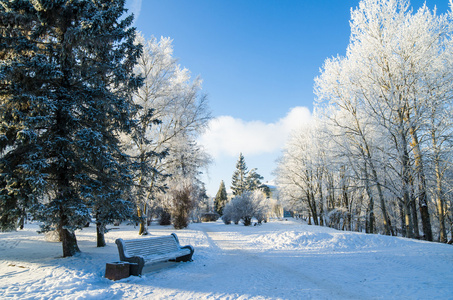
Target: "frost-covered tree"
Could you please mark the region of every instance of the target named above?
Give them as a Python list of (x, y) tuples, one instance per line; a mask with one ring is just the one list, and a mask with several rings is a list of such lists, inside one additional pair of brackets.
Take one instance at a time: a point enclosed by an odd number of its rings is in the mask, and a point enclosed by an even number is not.
[(217, 212), (221, 217), (223, 214), (223, 210), (228, 200), (226, 189), (223, 179), (220, 184), (219, 188), (214, 201), (214, 206), (215, 212)]
[[(434, 93), (440, 85), (451, 84), (450, 66), (451, 54), (450, 38), (451, 26), (444, 17), (437, 16), (424, 6), (414, 13), (409, 9), (409, 1), (391, 0), (385, 1), (369, 0), (361, 2), (358, 8), (352, 12), (351, 23), (351, 41), (345, 58), (338, 58), (327, 61), (322, 77), (330, 78), (330, 82), (319, 80), (321, 91), (331, 91), (326, 93), (319, 93), (323, 99), (329, 99), (342, 108), (348, 105), (346, 101), (353, 99), (354, 105), (348, 107), (368, 116), (385, 135), (390, 143), (390, 152), (385, 153), (398, 181), (392, 180), (392, 192), (401, 202), (404, 215), (404, 231), (408, 237), (419, 237), (417, 199), (423, 233), (426, 239), (433, 240), (429, 210), (428, 190), (425, 167), (427, 154), (422, 152), (422, 139), (430, 106), (434, 105)], [(367, 161), (369, 167), (372, 160)], [(371, 178), (376, 177), (371, 173)]]
[(451, 185), (445, 174), (451, 174), (451, 133), (452, 105), (453, 75), (452, 12), (439, 16), (424, 5), (416, 11), (410, 9), (409, 0), (362, 0), (357, 8), (351, 11), (351, 36), (346, 55), (327, 59), (315, 84), (318, 101), (315, 110), (314, 124), (295, 133), (288, 142), (277, 171), (280, 195), (296, 209), (309, 212), (314, 221), (343, 229), (376, 232), (435, 240), (432, 228), (439, 232), (439, 240), (446, 241), (445, 217), (452, 217), (445, 205), (450, 205), (448, 198)]
[(324, 208), (324, 204), (321, 184), (323, 178), (324, 166), (320, 158), (322, 157), (319, 137), (320, 137), (315, 117), (313, 123), (307, 124), (293, 133), (285, 146), (282, 157), (280, 159), (276, 170), (277, 180), (280, 191), (280, 195), (285, 201), (287, 207), (291, 207), (299, 211), (308, 211), (309, 218), (313, 218), (314, 224), (318, 226), (320, 218), (322, 221), (322, 213)]
[(257, 173), (256, 172), (257, 168), (252, 168), (248, 173), (246, 179), (246, 190), (251, 191), (253, 191), (261, 187), (261, 181), (263, 178), (264, 177)]
[(236, 225), (241, 219), (246, 227), (247, 226), (251, 225), (251, 221), (253, 217), (255, 210), (254, 204), (252, 201), (251, 192), (246, 191), (241, 194), (234, 197), (226, 206), (224, 212), (224, 218), (232, 220)]
[[(138, 61), (134, 71), (138, 75), (144, 77), (144, 85), (133, 95), (134, 102), (139, 108), (135, 117), (139, 120), (139, 130), (134, 135), (123, 136), (123, 143), (127, 149), (127, 153), (132, 156), (138, 167), (134, 177), (135, 185), (134, 195), (137, 205), (137, 211), (141, 218), (139, 234), (146, 234), (146, 217), (150, 206), (168, 216), (169, 205), (165, 199), (164, 193), (176, 180), (171, 180), (173, 172), (177, 167), (171, 164), (178, 162), (177, 156), (192, 165), (198, 163), (198, 170), (206, 165), (201, 156), (202, 149), (195, 143), (196, 137), (206, 127), (210, 117), (206, 96), (201, 93), (201, 79), (192, 80), (188, 70), (179, 66), (173, 55), (172, 39), (166, 38), (145, 40), (143, 36), (138, 35), (136, 42), (144, 44), (144, 50)], [(199, 156), (192, 158), (188, 156), (195, 153)], [(186, 145), (183, 150), (182, 145)], [(182, 151), (187, 151), (185, 155)]]
[(15, 209), (38, 203), (35, 215), (44, 222), (43, 231), (57, 228), (61, 235), (64, 256), (71, 256), (79, 251), (74, 231), (84, 226), (90, 218), (90, 206), (94, 209), (100, 225), (114, 218), (130, 218), (130, 203), (124, 196), (122, 192), (127, 190), (129, 179), (124, 163), (126, 158), (118, 147), (118, 133), (129, 128), (131, 107), (129, 95), (142, 82), (131, 73), (142, 47), (133, 44), (135, 32), (131, 26), (132, 16), (124, 18), (124, 0), (70, 1), (37, 0), (33, 1), (3, 1), (0, 6), (0, 29), (2, 33), (0, 76), (1, 86), (0, 90), (1, 112), (0, 117), (1, 185), (2, 214), (6, 205), (16, 201), (20, 206)]
[[(431, 116), (429, 120), (428, 134), (430, 138), (428, 158), (428, 166), (433, 174), (431, 178), (433, 198), (435, 202), (439, 225), (439, 242), (447, 242), (447, 220), (450, 219), (450, 230), (453, 239), (453, 216), (452, 212), (448, 213), (448, 207), (452, 210), (453, 202), (447, 199), (452, 199), (448, 190), (451, 190), (452, 183), (449, 178), (451, 174), (452, 167), (453, 133), (452, 131), (453, 127), (452, 120), (453, 122), (453, 106), (446, 101), (447, 97), (438, 96), (436, 99), (432, 99), (438, 103), (432, 106)], [(435, 94), (444, 95), (450, 93), (450, 91), (438, 92)]]
[[(177, 230), (188, 226), (188, 218), (190, 216), (192, 209), (199, 204), (194, 201), (203, 201), (203, 195), (200, 193), (203, 188), (203, 184), (199, 179), (200, 169), (206, 167), (210, 162), (210, 158), (204, 150), (194, 141), (179, 137), (179, 144), (174, 143), (172, 150), (165, 160), (166, 166), (165, 170), (172, 175), (167, 181), (168, 187), (168, 191), (159, 195), (165, 199), (168, 198), (168, 193), (172, 201), (159, 203), (164, 209), (168, 209), (171, 213), (174, 225)], [(187, 221), (185, 225), (181, 225), (183, 219)]]
[(273, 204), (263, 191), (259, 190), (255, 190), (252, 195), (252, 200), (255, 205), (255, 209), (254, 216), (257, 220), (260, 225), (263, 221), (267, 223), (268, 220), (273, 207)]

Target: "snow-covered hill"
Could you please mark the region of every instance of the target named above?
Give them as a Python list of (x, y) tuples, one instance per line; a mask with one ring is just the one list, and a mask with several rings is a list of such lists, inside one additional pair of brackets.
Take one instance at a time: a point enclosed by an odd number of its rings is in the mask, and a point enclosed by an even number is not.
[[(106, 234), (108, 246), (104, 248), (95, 248), (95, 231), (92, 226), (77, 233), (80, 248), (83, 252), (76, 257), (61, 258), (61, 243), (46, 242), (44, 236), (36, 234), (37, 225), (28, 225), (25, 230), (14, 233), (0, 233), (0, 299), (193, 299), (453, 299), (453, 246), (391, 237), (338, 231), (323, 227), (309, 226), (294, 220), (284, 221), (275, 221), (259, 226), (225, 225), (221, 222), (213, 223), (191, 224), (187, 230), (177, 231), (181, 244), (192, 244), (195, 248), (194, 261), (189, 263), (169, 263), (161, 268), (148, 268), (142, 277), (132, 277), (114, 282), (104, 278), (105, 262), (118, 261), (117, 248), (113, 241), (117, 238), (137, 238), (137, 228), (125, 225)], [(164, 235), (173, 232), (173, 228), (152, 225), (149, 231), (154, 235)]]

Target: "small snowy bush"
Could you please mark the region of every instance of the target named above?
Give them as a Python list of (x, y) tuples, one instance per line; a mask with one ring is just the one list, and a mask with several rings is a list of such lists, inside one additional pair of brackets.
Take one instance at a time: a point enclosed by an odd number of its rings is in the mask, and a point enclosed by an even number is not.
[(266, 198), (262, 192), (257, 190), (253, 192), (247, 191), (242, 194), (235, 197), (225, 206), (224, 210), (224, 214), (222, 218), (225, 224), (229, 224), (232, 220), (237, 225), (241, 219), (245, 226), (251, 225), (252, 218), (255, 217), (260, 224), (264, 220), (266, 220), (270, 210), (270, 206), (268, 203)]

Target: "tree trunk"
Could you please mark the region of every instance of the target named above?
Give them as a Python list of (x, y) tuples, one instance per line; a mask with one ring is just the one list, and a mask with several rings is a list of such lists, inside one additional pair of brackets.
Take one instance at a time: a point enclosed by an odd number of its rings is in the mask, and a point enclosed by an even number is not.
[(26, 214), (25, 209), (23, 209), (21, 215), (19, 222), (19, 229), (22, 230), (24, 229)]
[(412, 221), (412, 217), (410, 203), (409, 195), (406, 193), (404, 193), (403, 207), (404, 209), (404, 223), (406, 235), (406, 237), (410, 238), (414, 238), (413, 225)]
[(72, 256), (80, 252), (80, 250), (77, 244), (77, 241), (76, 236), (74, 231), (64, 228), (66, 227), (68, 222), (68, 218), (66, 214), (64, 213), (63, 204), (60, 203), (60, 215), (59, 217), (60, 221), (57, 228), (59, 232), (63, 250), (63, 257), (67, 257)]
[[(374, 198), (371, 190), (368, 171), (367, 163), (365, 160), (364, 166), (365, 188), (367, 194), (369, 199), (366, 216), (366, 233), (374, 233), (374, 225), (375, 221), (374, 210)], [(364, 154), (362, 149), (362, 154), (364, 158), (366, 158)]]
[[(369, 148), (368, 144), (362, 134), (362, 137), (365, 147), (361, 148), (362, 154), (366, 161), (365, 165), (366, 181), (369, 183), (367, 167), (367, 162), (371, 170), (371, 180), (375, 183), (378, 194), (381, 209), (383, 217), (384, 229), (384, 235), (394, 235), (393, 231), (391, 227), (391, 222), (387, 210), (385, 200), (383, 194), (381, 185), (378, 179), (377, 171), (376, 170), (371, 156), (371, 152)], [(372, 219), (375, 224), (374, 203), (374, 199), (372, 197), (371, 189), (368, 185), (367, 192), (370, 197), (370, 202), (373, 202), (372, 206), (373, 210), (372, 211), (370, 206), (370, 211), (373, 215), (369, 217), (371, 222)], [(374, 225), (372, 227), (375, 231)], [(363, 152), (365, 149), (366, 153)]]
[(351, 231), (351, 219), (349, 207), (349, 199), (346, 186), (344, 184), (342, 188), (343, 194), (343, 207), (345, 208), (346, 214), (345, 216), (344, 214), (344, 221), (342, 230), (346, 230)]
[(405, 216), (405, 212), (404, 203), (399, 199), (398, 198), (399, 206), (400, 215), (401, 225), (401, 232), (403, 237), (406, 237), (407, 235), (406, 227)]
[(414, 238), (414, 234), (413, 221), (411, 211), (411, 199), (409, 190), (411, 186), (410, 175), (410, 166), (408, 150), (408, 144), (406, 138), (405, 131), (404, 133), (403, 116), (400, 111), (400, 122), (398, 132), (400, 143), (399, 148), (401, 163), (402, 178), (401, 179), (402, 183), (402, 187), (404, 212), (404, 222), (405, 226), (406, 236), (410, 238)]
[(61, 232), (62, 243), (63, 249), (63, 257), (68, 257), (73, 256), (78, 253), (80, 252), (80, 250), (77, 244), (76, 236), (74, 232), (64, 228), (62, 228), (60, 232)]
[(416, 205), (416, 197), (414, 196), (413, 185), (414, 187), (412, 178), (411, 177), (411, 186), (412, 188), (410, 192), (410, 212), (413, 226), (414, 238), (419, 239), (420, 237), (420, 232), (418, 224), (418, 217)]
[[(442, 244), (447, 242), (447, 236), (445, 223), (444, 210), (444, 205), (443, 201), (442, 196), (436, 196), (436, 204), (437, 210), (439, 217), (439, 240)], [(438, 191), (435, 192), (438, 194), (440, 194)], [(437, 190), (439, 189), (439, 187), (438, 186)]]
[(311, 203), (310, 206), (313, 219), (314, 226), (315, 225), (319, 225), (318, 215), (317, 211), (315, 198), (312, 190), (310, 193), (309, 202)]
[[(420, 213), (422, 222), (422, 226), (425, 240), (433, 241), (432, 226), (431, 227), (430, 217), (428, 209), (427, 189), (423, 163), (418, 137), (415, 129), (412, 125), (409, 130), (412, 138), (413, 149), (415, 162), (416, 172), (418, 179), (419, 197), (418, 195)], [(417, 230), (416, 234), (418, 237), (419, 233)]]
[(420, 237), (420, 232), (418, 224), (418, 217), (416, 205), (415, 197), (411, 197), (410, 204), (411, 217), (413, 226), (414, 238), (419, 239)]
[[(370, 166), (372, 170), (373, 181), (374, 181), (376, 185), (376, 189), (378, 190), (378, 194), (381, 210), (383, 216), (384, 228), (384, 234), (387, 235), (394, 235), (391, 225), (391, 223), (387, 210), (385, 201), (380, 182), (378, 180), (377, 172), (374, 167), (374, 164), (373, 164), (370, 159)], [(371, 158), (370, 155), (369, 158)]]
[(148, 235), (148, 232), (146, 226), (146, 216), (145, 212), (141, 209), (140, 205), (141, 204), (137, 205), (137, 214), (140, 220), (139, 227), (139, 235)]
[(97, 222), (96, 224), (97, 242), (97, 247), (102, 247), (106, 246), (105, 237), (105, 225)]
[(374, 200), (375, 199), (371, 198), (370, 199), (368, 207), (367, 220), (368, 226), (366, 231), (369, 233), (373, 233), (375, 232), (375, 228), (374, 223), (375, 225), (374, 205)]
[(319, 206), (319, 210), (320, 226), (324, 226), (324, 218), (323, 203), (323, 199), (322, 186), (320, 182), (321, 180), (322, 179), (318, 180), (318, 188), (320, 196)]
[[(447, 242), (447, 237), (445, 221), (445, 208), (444, 202), (445, 202), (443, 194), (442, 181), (442, 176), (440, 171), (439, 160), (438, 156), (436, 153), (435, 162), (436, 185), (435, 195), (436, 199), (436, 205), (437, 211), (439, 218), (439, 240), (442, 244)], [(453, 231), (452, 234), (453, 236)]]

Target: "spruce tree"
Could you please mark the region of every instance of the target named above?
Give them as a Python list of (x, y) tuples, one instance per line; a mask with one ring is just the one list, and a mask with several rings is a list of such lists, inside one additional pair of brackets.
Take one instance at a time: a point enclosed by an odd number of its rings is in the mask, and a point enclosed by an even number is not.
[(232, 179), (232, 184), (231, 188), (233, 192), (233, 195), (237, 196), (242, 194), (247, 188), (247, 182), (246, 180), (248, 172), (244, 156), (240, 153), (238, 160), (236, 164), (236, 169), (233, 174)]
[(232, 184), (231, 188), (233, 192), (233, 195), (237, 196), (242, 195), (243, 192), (248, 191), (253, 191), (259, 188), (261, 184), (263, 177), (256, 172), (257, 169), (255, 168), (248, 171), (245, 160), (244, 156), (240, 152), (239, 158), (236, 164), (236, 169), (232, 177)]
[(214, 206), (215, 212), (217, 212), (221, 217), (223, 214), (223, 210), (227, 202), (227, 194), (225, 185), (223, 179), (220, 184), (219, 189), (216, 195), (214, 202)]
[(257, 168), (252, 168), (248, 173), (246, 179), (246, 190), (251, 191), (253, 191), (257, 189), (261, 186), (261, 181), (263, 178), (264, 177), (257, 173), (256, 172)]
[(95, 1), (75, 0), (2, 1), (0, 8), (0, 28), (3, 36), (0, 45), (0, 103), (1, 107), (0, 122), (0, 199), (2, 215), (14, 216), (3, 220), (10, 222), (21, 208), (35, 203), (36, 215), (44, 222), (43, 231), (59, 229), (63, 247), (63, 256), (71, 256), (80, 251), (77, 245), (75, 230), (83, 227), (91, 217), (90, 208), (94, 210), (101, 233), (106, 224), (112, 220), (130, 218), (132, 211), (131, 202), (124, 198), (122, 191), (127, 190), (129, 183), (127, 160), (119, 148), (118, 133), (129, 130), (131, 106), (129, 95), (141, 84), (141, 79), (133, 76), (132, 69), (142, 48), (134, 44), (135, 30), (131, 28), (132, 16), (123, 18), (125, 0), (99, 0)]

